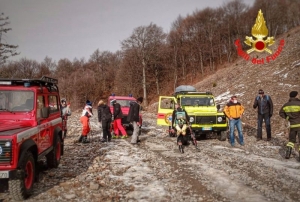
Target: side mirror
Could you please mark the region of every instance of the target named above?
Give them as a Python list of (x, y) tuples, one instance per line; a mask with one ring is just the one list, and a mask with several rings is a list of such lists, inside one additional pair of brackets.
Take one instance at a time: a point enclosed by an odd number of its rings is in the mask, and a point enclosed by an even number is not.
[(48, 118), (49, 117), (50, 107), (43, 107), (41, 110), (41, 117), (44, 118)]
[(220, 104), (217, 105), (217, 109), (219, 112), (220, 108)]

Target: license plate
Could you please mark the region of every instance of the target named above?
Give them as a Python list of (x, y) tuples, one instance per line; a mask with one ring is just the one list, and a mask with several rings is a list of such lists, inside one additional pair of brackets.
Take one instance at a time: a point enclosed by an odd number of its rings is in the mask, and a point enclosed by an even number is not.
[(9, 178), (9, 172), (7, 171), (0, 171), (0, 179), (3, 178)]
[(210, 127), (203, 127), (202, 130), (212, 130), (212, 128)]

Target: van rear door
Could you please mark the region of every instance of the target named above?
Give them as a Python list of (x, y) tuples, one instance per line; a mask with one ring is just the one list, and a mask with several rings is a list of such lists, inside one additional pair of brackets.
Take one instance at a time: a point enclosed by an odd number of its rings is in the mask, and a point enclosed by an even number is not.
[(171, 96), (160, 96), (159, 99), (158, 111), (157, 116), (157, 125), (159, 125), (170, 126), (172, 122), (172, 115), (175, 105), (175, 97)]

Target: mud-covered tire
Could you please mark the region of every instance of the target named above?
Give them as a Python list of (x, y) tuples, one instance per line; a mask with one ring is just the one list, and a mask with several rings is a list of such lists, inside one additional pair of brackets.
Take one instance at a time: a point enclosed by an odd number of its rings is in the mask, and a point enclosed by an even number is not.
[(23, 179), (17, 179), (9, 180), (9, 191), (12, 198), (19, 201), (23, 200), (29, 197), (32, 193), (33, 186), (35, 178), (36, 166), (34, 158), (31, 152), (27, 151), (20, 163), (20, 169), (24, 171), (25, 175), (24, 175)]
[(60, 162), (61, 156), (62, 143), (60, 137), (57, 135), (55, 135), (54, 139), (53, 148), (51, 152), (46, 155), (47, 162), (47, 166), (50, 168), (57, 168)]
[(218, 139), (221, 141), (226, 141), (227, 137), (227, 135), (226, 131), (222, 131), (218, 132)]

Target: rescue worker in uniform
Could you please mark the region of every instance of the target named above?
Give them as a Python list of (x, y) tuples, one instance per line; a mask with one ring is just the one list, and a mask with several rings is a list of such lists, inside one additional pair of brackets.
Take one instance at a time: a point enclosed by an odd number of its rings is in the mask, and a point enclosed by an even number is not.
[[(287, 143), (286, 154), (285, 158), (289, 160), (293, 147), (294, 149), (294, 145), (296, 142), (296, 138), (298, 134), (298, 139), (300, 142), (300, 101), (298, 97), (298, 92), (296, 91), (291, 91), (289, 95), (290, 98), (289, 101), (282, 106), (279, 112), (280, 117), (281, 117), (288, 120), (290, 124), (289, 142)], [(300, 145), (299, 147), (299, 154), (300, 152)], [(299, 160), (300, 162), (300, 158), (299, 156)]]

